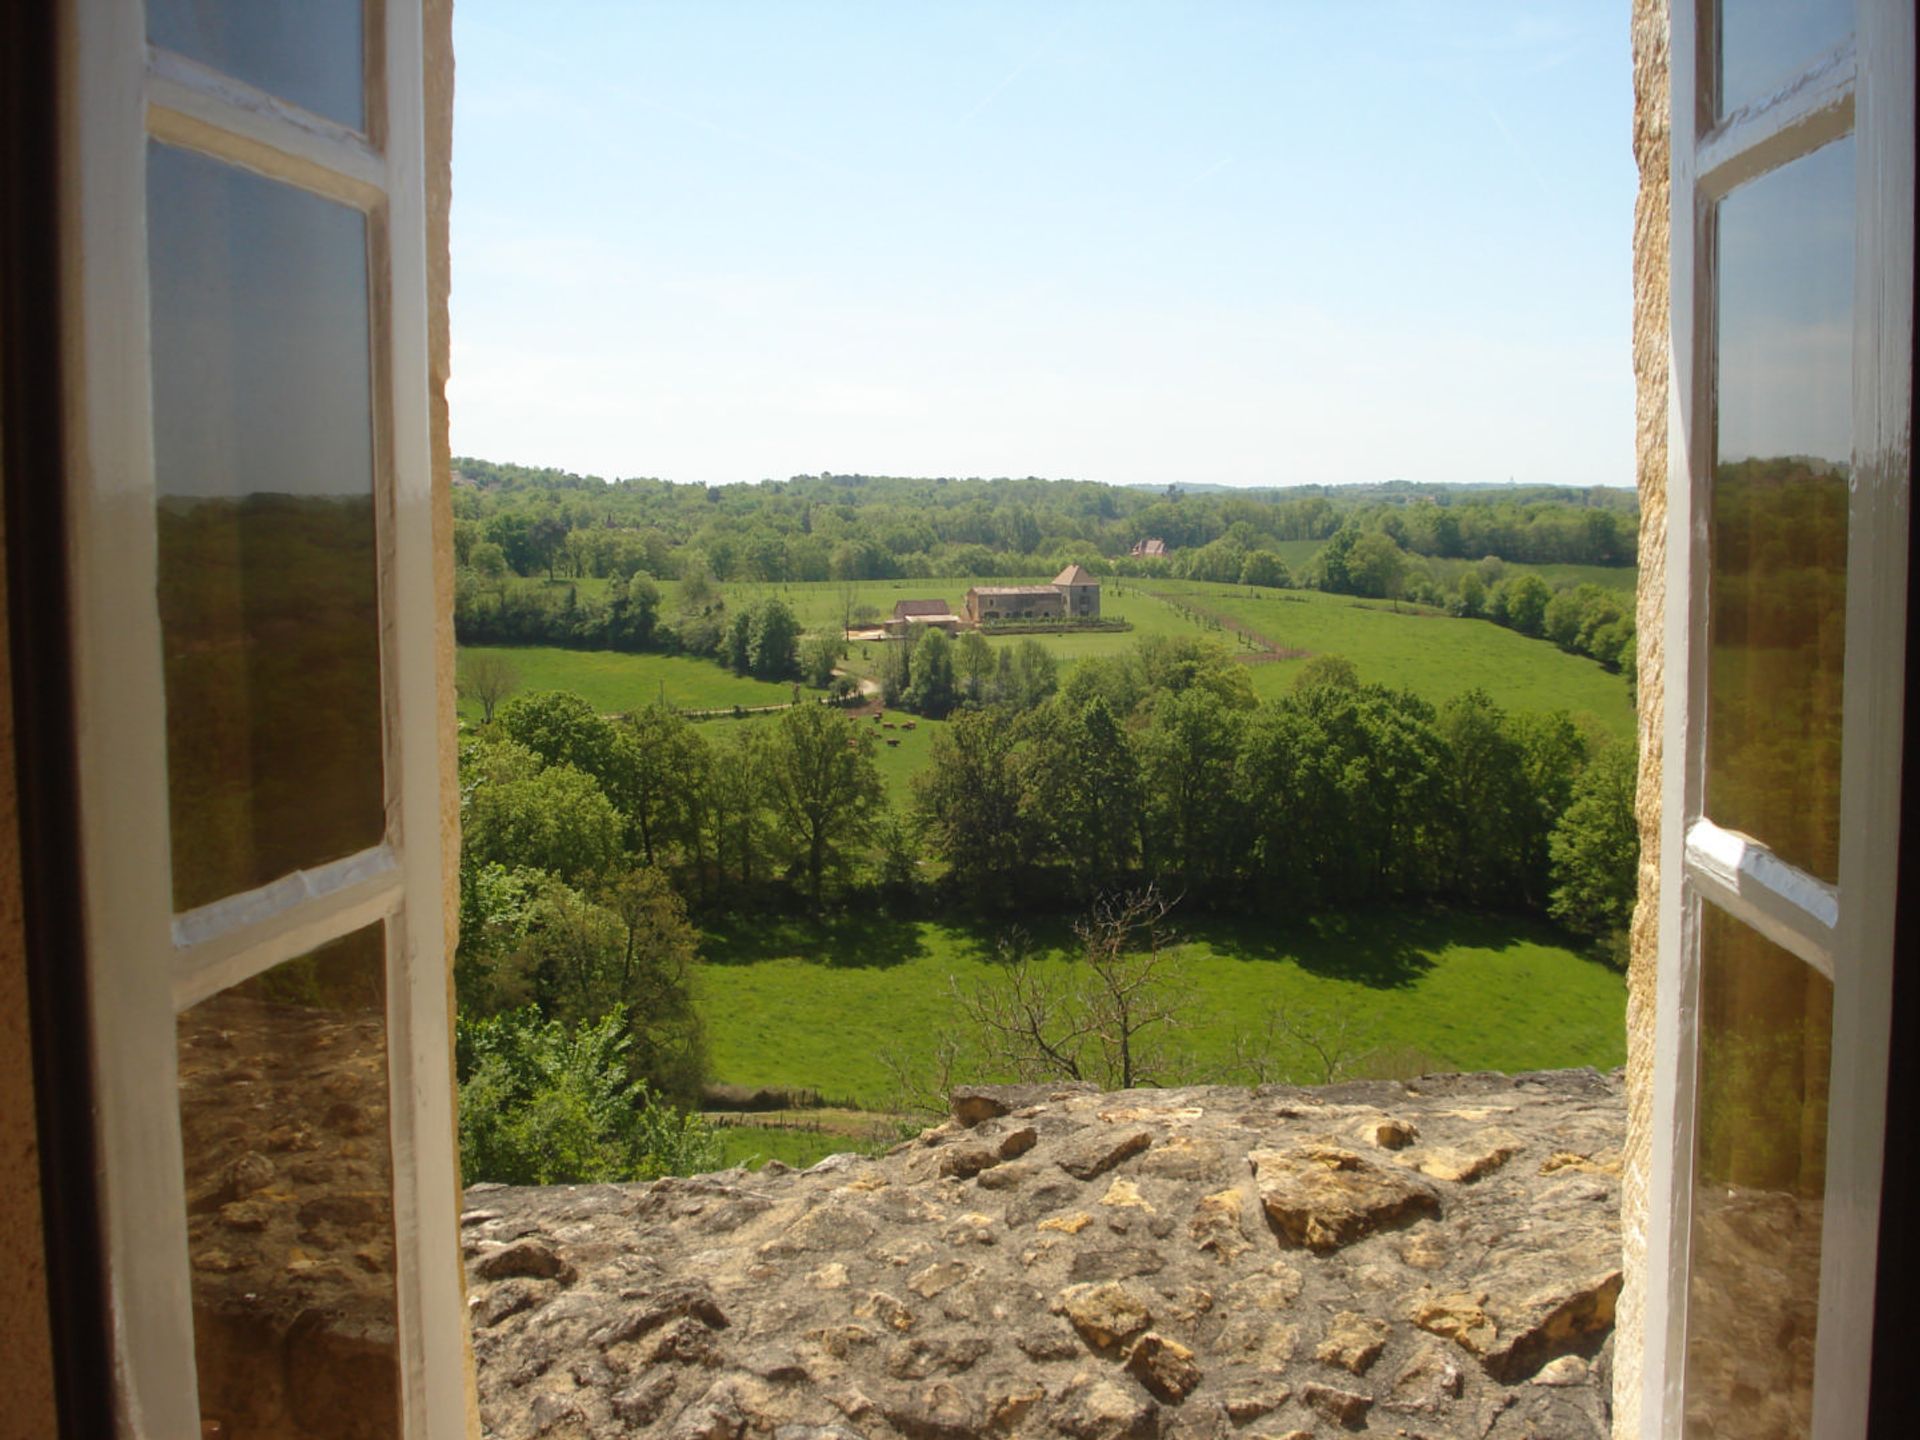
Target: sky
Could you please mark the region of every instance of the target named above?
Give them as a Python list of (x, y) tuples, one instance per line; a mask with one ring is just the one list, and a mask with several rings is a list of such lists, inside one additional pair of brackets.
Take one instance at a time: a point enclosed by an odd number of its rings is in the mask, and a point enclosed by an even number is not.
[(1074, 477), (1123, 484), (1273, 485), (1411, 480), (1632, 484), (1631, 257), (1633, 190), (1628, 6), (1618, 0), (1327, 4), (1290, 0), (636, 0), (462, 0), (456, 9), (451, 422), (454, 453), (590, 473), (718, 484), (812, 473)]

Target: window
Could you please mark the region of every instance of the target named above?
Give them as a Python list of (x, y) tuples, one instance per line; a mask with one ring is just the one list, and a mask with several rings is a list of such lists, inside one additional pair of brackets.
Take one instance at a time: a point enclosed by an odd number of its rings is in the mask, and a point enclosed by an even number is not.
[(1833, 0), (1796, 7), (1797, 20), (1746, 0), (1673, 7), (1672, 412), (1658, 1039), (1643, 1434), (1663, 1440), (1728, 1433), (1836, 1437), (1864, 1435), (1883, 1135), (1902, 732), (1912, 289), (1914, 20), (1906, 4)]
[(140, 1435), (304, 1433), (316, 1414), (361, 1433), (455, 1433), (465, 1426), (440, 827), (441, 752), (428, 428), (422, 5), (417, 0), (155, 0), (65, 8), (70, 73), (65, 308), (73, 425), (67, 468), (87, 958), (119, 1409)]

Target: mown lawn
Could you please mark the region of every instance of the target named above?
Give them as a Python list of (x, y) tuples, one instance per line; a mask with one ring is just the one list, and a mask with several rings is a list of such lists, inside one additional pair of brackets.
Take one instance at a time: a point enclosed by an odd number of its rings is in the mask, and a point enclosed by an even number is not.
[[(514, 667), (520, 678), (519, 691), (567, 690), (580, 695), (600, 713), (621, 713), (662, 701), (678, 709), (785, 704), (793, 700), (793, 685), (738, 677), (715, 661), (682, 656), (536, 647), (462, 647), (458, 654), (463, 663), (471, 657), (498, 656)], [(458, 704), (461, 718), (478, 721), (482, 712), (477, 702), (463, 697)], [(802, 689), (803, 696), (820, 693)]]
[[(1234, 1033), (1253, 1030), (1275, 1002), (1317, 1011), (1325, 1023), (1344, 1015), (1373, 1047), (1418, 1059), (1421, 1068), (1517, 1070), (1580, 1065), (1615, 1066), (1624, 1062), (1624, 981), (1619, 974), (1570, 950), (1558, 932), (1530, 920), (1442, 912), (1367, 912), (1285, 924), (1196, 922), (1183, 961), (1181, 988), (1192, 997), (1191, 1024), (1176, 1037), (1190, 1078), (1234, 1083)], [(828, 921), (750, 919), (710, 932), (697, 984), (716, 1081), (814, 1089), (828, 1099), (885, 1108), (894, 1096), (884, 1056), (925, 1057), (956, 1022), (949, 980), (970, 988), (990, 978), (996, 928), (860, 915)], [(1068, 939), (1064, 922), (1033, 926), (1042, 943), (1057, 948)], [(1056, 948), (1045, 964), (1068, 964)]]

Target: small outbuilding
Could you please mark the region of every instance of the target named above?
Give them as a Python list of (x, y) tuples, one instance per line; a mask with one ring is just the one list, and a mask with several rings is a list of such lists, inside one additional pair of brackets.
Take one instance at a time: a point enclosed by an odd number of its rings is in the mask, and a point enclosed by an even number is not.
[(953, 613), (949, 602), (942, 600), (902, 600), (896, 602), (892, 618), (886, 627), (889, 634), (899, 636), (919, 633), (919, 628), (929, 626), (943, 630), (950, 635), (957, 634), (963, 623), (960, 617)]

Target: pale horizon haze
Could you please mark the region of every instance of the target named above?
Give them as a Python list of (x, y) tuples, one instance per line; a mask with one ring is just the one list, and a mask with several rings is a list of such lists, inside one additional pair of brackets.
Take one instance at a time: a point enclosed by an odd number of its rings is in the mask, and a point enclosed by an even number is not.
[(1630, 251), (1634, 187), (1627, 5), (1616, 3), (1305, 4), (1268, 0), (859, 3), (855, 0), (686, 0), (585, 4), (461, 0), (455, 11), (451, 427), (454, 453), (591, 473), (719, 484), (812, 473), (1068, 477), (1122, 484), (1334, 484), (1385, 481), (1633, 484)]

